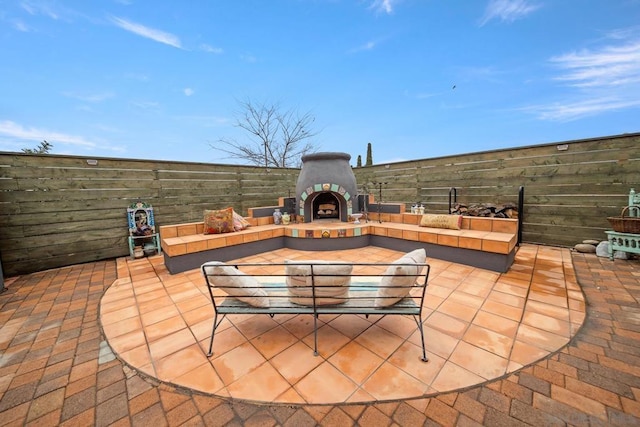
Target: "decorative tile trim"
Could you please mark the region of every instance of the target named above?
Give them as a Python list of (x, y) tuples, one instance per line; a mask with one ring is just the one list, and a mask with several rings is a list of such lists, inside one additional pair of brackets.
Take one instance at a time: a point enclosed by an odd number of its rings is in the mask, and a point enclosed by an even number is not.
[(304, 206), (307, 200), (313, 193), (325, 191), (331, 191), (340, 194), (345, 200), (347, 204), (347, 216), (350, 216), (353, 212), (353, 203), (351, 194), (343, 187), (338, 184), (332, 183), (315, 183), (308, 187), (301, 193), (299, 202), (297, 202), (298, 206), (298, 215), (305, 218), (305, 210)]

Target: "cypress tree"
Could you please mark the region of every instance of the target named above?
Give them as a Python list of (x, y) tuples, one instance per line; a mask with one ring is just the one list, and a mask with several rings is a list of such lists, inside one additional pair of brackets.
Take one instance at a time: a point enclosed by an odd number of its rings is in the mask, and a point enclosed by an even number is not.
[(362, 164), (361, 155), (358, 155), (357, 158), (357, 166), (355, 167), (362, 167)]
[(365, 166), (372, 166), (373, 162), (372, 157), (372, 147), (370, 141), (367, 146), (367, 153), (366, 162)]

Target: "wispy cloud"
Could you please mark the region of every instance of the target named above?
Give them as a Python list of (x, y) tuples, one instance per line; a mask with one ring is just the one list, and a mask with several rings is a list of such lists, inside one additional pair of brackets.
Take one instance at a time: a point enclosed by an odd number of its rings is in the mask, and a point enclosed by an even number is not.
[(430, 98), (443, 94), (444, 92), (433, 93), (429, 92), (410, 93), (407, 91), (405, 91), (405, 96), (412, 98), (421, 100)]
[(124, 74), (124, 78), (132, 80), (136, 80), (138, 81), (145, 82), (149, 80), (149, 76), (145, 74), (132, 72), (127, 72)]
[(44, 129), (40, 129), (32, 127), (25, 127), (12, 121), (5, 120), (0, 122), (0, 135), (3, 136), (30, 142), (33, 141), (38, 142), (45, 140), (54, 144), (57, 143), (67, 144), (89, 148), (95, 148), (96, 144), (81, 136), (72, 135)]
[(100, 124), (96, 124), (94, 127), (99, 130), (103, 132), (117, 133), (121, 133), (121, 130), (118, 128), (108, 125)]
[(512, 22), (525, 16), (528, 15), (541, 7), (539, 4), (532, 3), (528, 0), (490, 0), (480, 21), (480, 26), (483, 26), (493, 19), (498, 19), (504, 22)]
[(183, 122), (187, 123), (190, 125), (196, 125), (206, 127), (216, 127), (227, 126), (233, 122), (231, 118), (217, 116), (199, 115), (185, 115), (181, 116), (175, 116), (174, 119)]
[(384, 13), (391, 14), (393, 11), (395, 6), (400, 0), (374, 0), (372, 4), (371, 3), (370, 8), (380, 13)]
[(562, 97), (568, 101), (528, 107), (526, 109), (535, 113), (543, 120), (569, 121), (608, 112), (640, 107), (640, 32), (637, 28), (633, 31), (621, 30), (612, 31), (608, 38), (609, 44), (597, 49), (585, 49), (564, 54), (550, 58), (550, 63), (561, 71), (554, 79), (564, 84), (570, 92)]
[(222, 54), (223, 53), (223, 49), (222, 48), (214, 47), (208, 44), (207, 44), (204, 43), (199, 46), (200, 50), (210, 53), (218, 54)]
[(377, 39), (370, 40), (360, 45), (348, 50), (347, 52), (350, 53), (354, 53), (366, 51), (370, 51), (375, 49), (384, 42), (386, 41), (387, 37), (380, 37)]
[(145, 26), (141, 24), (137, 23), (117, 17), (111, 17), (111, 21), (117, 26), (125, 30), (145, 38), (177, 48), (182, 49), (181, 41), (178, 37), (170, 33)]
[(145, 110), (152, 110), (156, 109), (160, 107), (160, 103), (159, 102), (151, 101), (131, 101), (130, 104), (135, 107)]
[(514, 69), (501, 68), (491, 65), (486, 66), (480, 65), (475, 66), (460, 66), (454, 68), (455, 72), (454, 79), (460, 82), (476, 82), (481, 81), (495, 83), (503, 82), (509, 74), (513, 73)]
[(369, 41), (348, 51), (350, 52), (348, 53), (353, 53), (357, 52), (373, 50), (377, 45), (378, 43), (375, 41)]
[(43, 15), (47, 16), (52, 19), (56, 20), (60, 17), (58, 13), (51, 8), (48, 4), (42, 2), (22, 1), (20, 4), (21, 8), (31, 15)]
[(407, 90), (404, 91), (404, 95), (409, 98), (417, 99), (418, 100), (422, 100), (440, 96), (452, 94), (457, 85), (453, 85), (445, 89), (433, 92), (411, 92)]
[(251, 54), (240, 54), (240, 59), (245, 62), (250, 63), (256, 63), (258, 58)]
[(31, 31), (31, 28), (21, 20), (17, 20), (13, 22), (13, 27), (17, 30), (21, 32), (27, 32)]
[(598, 98), (586, 99), (568, 103), (558, 103), (525, 107), (522, 110), (534, 113), (540, 120), (564, 122), (571, 121), (604, 113), (623, 110), (629, 108), (634, 108), (640, 106), (640, 99), (621, 99), (613, 97)]
[(551, 58), (550, 62), (566, 72), (555, 79), (569, 82), (571, 86), (582, 87), (595, 87), (627, 85), (640, 82), (640, 39), (617, 46), (608, 46), (596, 51), (584, 50), (577, 52), (573, 52)]
[(196, 92), (191, 88), (185, 88), (183, 91), (185, 95), (186, 96), (188, 97), (193, 95)]
[(625, 39), (634, 38), (640, 31), (640, 26), (631, 27), (616, 29), (610, 31), (606, 34), (606, 38), (616, 40), (621, 39)]
[(39, 0), (41, 1), (23, 0), (19, 4), (20, 8), (28, 14), (32, 16), (44, 16), (53, 20), (67, 23), (71, 23), (79, 18), (91, 21), (91, 19), (81, 13), (62, 4), (63, 2), (47, 1)]
[(79, 94), (72, 92), (63, 92), (62, 94), (66, 97), (75, 99), (86, 102), (93, 103), (98, 103), (114, 97), (113, 93), (109, 92), (90, 94)]

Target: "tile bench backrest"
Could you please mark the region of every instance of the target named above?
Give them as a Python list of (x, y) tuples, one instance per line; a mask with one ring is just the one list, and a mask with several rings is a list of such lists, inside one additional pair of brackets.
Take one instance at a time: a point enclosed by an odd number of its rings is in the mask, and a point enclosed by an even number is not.
[[(164, 238), (180, 237), (199, 234), (203, 234), (204, 230), (204, 222), (194, 222), (192, 223), (188, 223), (169, 225), (160, 226), (161, 236)], [(273, 224), (273, 218), (253, 218), (249, 217), (245, 219), (249, 222), (250, 226), (259, 226)]]
[[(463, 230), (473, 230), (495, 232), (509, 233), (516, 234), (518, 227), (518, 220), (514, 219), (494, 218), (463, 216), (462, 227)], [(204, 226), (203, 222), (196, 222), (173, 225), (160, 226), (161, 235), (163, 238), (180, 237), (198, 234), (202, 234)], [(390, 220), (396, 220), (389, 222), (394, 222), (415, 225), (419, 224), (421, 216), (414, 214), (394, 214)], [(254, 218), (248, 217), (247, 220), (253, 226), (269, 225), (273, 223), (273, 219), (268, 217), (260, 218)]]

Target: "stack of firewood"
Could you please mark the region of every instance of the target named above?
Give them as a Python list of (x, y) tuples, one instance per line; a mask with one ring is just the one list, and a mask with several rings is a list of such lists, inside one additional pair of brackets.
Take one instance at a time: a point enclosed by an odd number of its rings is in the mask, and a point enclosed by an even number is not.
[(466, 205), (457, 202), (452, 209), (452, 214), (464, 215), (482, 217), (509, 218), (518, 218), (518, 208), (516, 204), (508, 203), (497, 205), (487, 203), (483, 203)]

